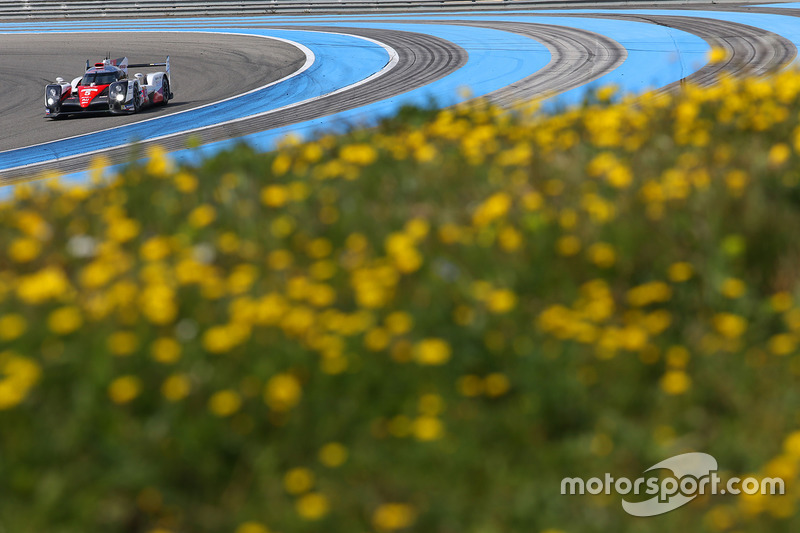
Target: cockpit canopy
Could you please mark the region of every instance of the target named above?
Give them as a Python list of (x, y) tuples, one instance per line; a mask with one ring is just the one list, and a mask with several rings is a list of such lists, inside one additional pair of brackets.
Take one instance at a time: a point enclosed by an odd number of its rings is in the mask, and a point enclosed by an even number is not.
[(125, 75), (123, 71), (119, 69), (103, 69), (99, 70), (91, 69), (85, 73), (79, 85), (85, 86), (98, 85), (108, 85), (114, 82), (125, 78)]

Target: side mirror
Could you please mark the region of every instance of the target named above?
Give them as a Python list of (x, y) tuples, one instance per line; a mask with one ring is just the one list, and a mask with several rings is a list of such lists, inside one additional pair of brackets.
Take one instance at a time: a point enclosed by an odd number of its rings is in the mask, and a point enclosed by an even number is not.
[(61, 77), (56, 77), (55, 82), (56, 80), (56, 83), (60, 84), (64, 82), (64, 79)]

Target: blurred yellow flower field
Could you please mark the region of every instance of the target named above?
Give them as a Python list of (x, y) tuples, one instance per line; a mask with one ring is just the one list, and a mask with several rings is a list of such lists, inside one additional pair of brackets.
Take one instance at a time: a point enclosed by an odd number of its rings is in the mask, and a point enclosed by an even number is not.
[[(273, 154), (256, 154), (244, 145), (195, 167), (178, 167), (161, 148), (113, 179), (88, 186), (60, 185), (56, 179), (18, 187), (0, 209), (0, 438), (0, 531), (24, 532), (435, 532), (790, 531), (800, 526), (800, 351), (800, 73), (787, 71), (768, 78), (724, 79), (710, 88), (688, 86), (680, 93), (618, 98), (609, 87), (581, 107), (548, 115), (531, 102), (510, 113), (479, 102), (438, 111), (408, 109), (374, 129), (300, 142), (290, 138)], [(614, 472), (633, 479), (662, 459), (693, 450), (716, 456), (725, 476), (783, 476), (786, 496), (706, 496), (662, 517), (636, 520), (624, 513), (616, 496), (561, 496), (561, 478)]]

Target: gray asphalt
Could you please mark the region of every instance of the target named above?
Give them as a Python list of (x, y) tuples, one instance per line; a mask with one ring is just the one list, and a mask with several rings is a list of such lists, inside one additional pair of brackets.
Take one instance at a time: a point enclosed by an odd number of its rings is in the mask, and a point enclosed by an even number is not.
[[(0, 116), (5, 127), (0, 128), (0, 151), (22, 147), (95, 131), (185, 110), (242, 93), (283, 77), (300, 68), (305, 62), (305, 55), (294, 46), (278, 41), (258, 37), (180, 32), (170, 33), (119, 33), (26, 35), (0, 34), (0, 85), (3, 95), (0, 99)], [(168, 106), (147, 109), (138, 115), (82, 117), (55, 121), (44, 117), (44, 86), (60, 76), (69, 81), (83, 74), (86, 58), (93, 62), (101, 60), (108, 51), (112, 57), (128, 56), (130, 63), (163, 61), (169, 53), (174, 97)], [(158, 70), (132, 69), (131, 75), (138, 71), (147, 72)]]
[(504, 88), (488, 94), (484, 97), (495, 104), (508, 107), (520, 102), (551, 94), (561, 93), (588, 83), (617, 68), (627, 57), (627, 50), (616, 41), (605, 36), (589, 31), (561, 26), (531, 23), (454, 21), (453, 24), (487, 27), (516, 33), (538, 41), (549, 49), (551, 56), (550, 62), (534, 74)]

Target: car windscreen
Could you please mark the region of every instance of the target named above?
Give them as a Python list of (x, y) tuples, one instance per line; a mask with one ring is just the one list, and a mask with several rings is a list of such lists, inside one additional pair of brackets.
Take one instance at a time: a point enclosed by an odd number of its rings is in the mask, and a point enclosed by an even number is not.
[(93, 84), (100, 85), (107, 85), (112, 83), (116, 81), (116, 73), (112, 72), (108, 73), (102, 72), (97, 72), (93, 73), (86, 73), (81, 81), (80, 85), (89, 85)]

